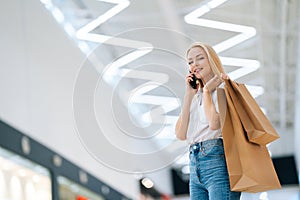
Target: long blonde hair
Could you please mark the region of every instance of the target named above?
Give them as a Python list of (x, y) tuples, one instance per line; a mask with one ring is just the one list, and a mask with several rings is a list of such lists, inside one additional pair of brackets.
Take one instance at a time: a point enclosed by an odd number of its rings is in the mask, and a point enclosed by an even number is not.
[(207, 55), (208, 59), (208, 61), (212, 70), (214, 74), (220, 76), (220, 73), (225, 73), (225, 71), (223, 67), (219, 57), (215, 51), (210, 45), (199, 42), (195, 42), (197, 43), (193, 43), (187, 51), (186, 53), (186, 57), (191, 49), (195, 47), (199, 47), (203, 49)]

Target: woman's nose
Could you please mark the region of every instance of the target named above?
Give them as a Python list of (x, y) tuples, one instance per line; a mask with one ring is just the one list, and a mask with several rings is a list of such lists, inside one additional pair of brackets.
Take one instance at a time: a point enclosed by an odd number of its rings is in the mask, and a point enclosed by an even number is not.
[(199, 65), (198, 64), (197, 62), (192, 62), (194, 63), (190, 65), (190, 71), (193, 72), (194, 72), (195, 68)]
[(190, 65), (189, 70), (192, 74), (195, 68), (193, 65)]

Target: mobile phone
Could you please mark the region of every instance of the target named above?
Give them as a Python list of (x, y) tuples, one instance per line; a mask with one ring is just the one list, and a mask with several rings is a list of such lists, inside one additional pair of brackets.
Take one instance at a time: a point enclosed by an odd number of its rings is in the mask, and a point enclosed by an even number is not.
[[(202, 87), (203, 89), (204, 85), (201, 79), (199, 79), (194, 75), (196, 74), (192, 74), (192, 81), (189, 82), (191, 86), (193, 89), (197, 89), (197, 85), (199, 84), (200, 86), (201, 89)], [(191, 73), (191, 71), (188, 72)]]
[(189, 82), (191, 86), (193, 89), (197, 89), (197, 84), (199, 84), (199, 81), (195, 75), (196, 74), (193, 74), (192, 79), (193, 80)]

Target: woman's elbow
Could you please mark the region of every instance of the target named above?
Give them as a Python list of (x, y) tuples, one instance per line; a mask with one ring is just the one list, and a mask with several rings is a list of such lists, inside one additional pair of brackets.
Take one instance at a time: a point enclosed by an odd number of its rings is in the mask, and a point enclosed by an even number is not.
[(183, 141), (184, 140), (186, 140), (186, 135), (185, 134), (181, 134), (178, 132), (176, 132), (176, 138)]
[(209, 127), (211, 130), (216, 130), (220, 129), (220, 123), (211, 123), (210, 122)]
[(219, 128), (215, 126), (209, 126), (211, 130), (212, 130), (215, 131), (213, 130), (218, 130)]

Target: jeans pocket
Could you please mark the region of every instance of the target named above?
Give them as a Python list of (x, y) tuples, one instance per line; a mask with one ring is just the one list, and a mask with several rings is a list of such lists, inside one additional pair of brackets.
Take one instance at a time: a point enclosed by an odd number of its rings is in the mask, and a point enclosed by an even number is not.
[(205, 148), (204, 151), (206, 156), (211, 157), (224, 157), (224, 150), (223, 146), (219, 145), (215, 145), (208, 148)]

